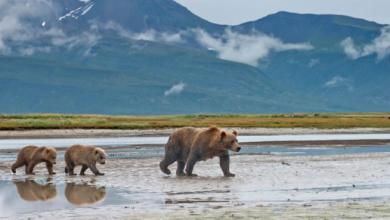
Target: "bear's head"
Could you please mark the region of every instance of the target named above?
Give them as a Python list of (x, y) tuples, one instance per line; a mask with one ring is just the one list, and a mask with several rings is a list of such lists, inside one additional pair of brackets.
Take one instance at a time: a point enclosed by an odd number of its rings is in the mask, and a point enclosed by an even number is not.
[(43, 156), (44, 160), (52, 164), (56, 164), (57, 153), (55, 149), (54, 148), (46, 147), (45, 148), (43, 152)]
[(237, 130), (232, 131), (234, 132), (221, 131), (220, 136), (221, 134), (221, 139), (220, 139), (223, 144), (224, 148), (228, 150), (233, 150), (231, 151), (239, 152), (241, 149), (241, 147), (239, 147), (237, 138), (238, 132)]
[(101, 164), (105, 164), (106, 154), (104, 150), (100, 148), (96, 148), (94, 151), (94, 155), (95, 161)]

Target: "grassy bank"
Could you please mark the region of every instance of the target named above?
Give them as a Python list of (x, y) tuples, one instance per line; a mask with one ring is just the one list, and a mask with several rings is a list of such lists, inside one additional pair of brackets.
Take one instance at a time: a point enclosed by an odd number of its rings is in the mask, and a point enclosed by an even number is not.
[(9, 115), (0, 114), (0, 130), (46, 129), (70, 129), (74, 128), (95, 129), (150, 129), (173, 128), (186, 126), (205, 127), (212, 125), (216, 125), (222, 127), (238, 127), (249, 128), (253, 127), (276, 128), (294, 128), (298, 127), (305, 128), (344, 128), (365, 127), (390, 128), (389, 113), (332, 113), (326, 114), (316, 113), (314, 114), (260, 114), (256, 115), (236, 114), (210, 114), (188, 115), (166, 116), (116, 116), (94, 115), (70, 115), (48, 114), (31, 114)]

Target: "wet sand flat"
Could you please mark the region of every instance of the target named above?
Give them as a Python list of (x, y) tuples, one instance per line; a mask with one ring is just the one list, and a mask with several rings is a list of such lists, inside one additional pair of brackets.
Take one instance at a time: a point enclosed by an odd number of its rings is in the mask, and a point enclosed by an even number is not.
[[(105, 187), (105, 201), (94, 204), (78, 206), (60, 206), (51, 210), (42, 209), (25, 213), (16, 212), (11, 216), (15, 219), (37, 218), (46, 219), (56, 217), (89, 219), (98, 218), (114, 218), (135, 219), (150, 218), (154, 219), (163, 218), (181, 219), (186, 218), (201, 219), (206, 217), (212, 219), (228, 218), (299, 219), (303, 218), (318, 219), (343, 219), (347, 218), (358, 219), (390, 219), (390, 153), (305, 156), (289, 156), (283, 157), (272, 155), (235, 155), (231, 157), (231, 171), (237, 175), (233, 178), (223, 177), (217, 159), (197, 163), (194, 170), (199, 177), (188, 177), (166, 176), (157, 168), (161, 158), (114, 159), (108, 160), (106, 165), (98, 168), (107, 175), (95, 178), (89, 171), (87, 176), (67, 177), (63, 172), (64, 162), (59, 162), (56, 166), (57, 175), (48, 181), (57, 188), (57, 201), (63, 193), (63, 185), (73, 183), (95, 186), (95, 191), (100, 187)], [(45, 182), (48, 177), (44, 165), (38, 165), (35, 176), (25, 176), (22, 169), (15, 175), (10, 172), (11, 163), (3, 161), (0, 165), (0, 181), (12, 184), (12, 181), (29, 178), (39, 183)], [(7, 207), (7, 201), (2, 200), (0, 206), (12, 213), (12, 207)], [(173, 174), (176, 164), (169, 166)], [(17, 194), (10, 198), (20, 199), (20, 195)]]

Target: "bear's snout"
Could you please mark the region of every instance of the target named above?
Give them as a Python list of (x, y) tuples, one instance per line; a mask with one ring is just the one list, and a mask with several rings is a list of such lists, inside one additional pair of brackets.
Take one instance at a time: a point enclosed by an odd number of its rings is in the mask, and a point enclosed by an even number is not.
[(241, 147), (237, 147), (237, 151), (238, 153), (241, 149)]
[(105, 162), (100, 163), (103, 164), (105, 164)]

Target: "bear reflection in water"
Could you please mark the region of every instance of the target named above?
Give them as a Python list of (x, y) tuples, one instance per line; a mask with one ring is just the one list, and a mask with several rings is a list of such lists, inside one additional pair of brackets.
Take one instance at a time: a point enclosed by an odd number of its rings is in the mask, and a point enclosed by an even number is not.
[(106, 197), (106, 192), (105, 187), (101, 187), (97, 188), (97, 187), (93, 185), (89, 185), (86, 183), (79, 184), (73, 183), (66, 183), (65, 194), (66, 197), (69, 202), (74, 205), (78, 205), (92, 204), (99, 203), (104, 201)]
[(13, 181), (13, 182), (16, 186), (20, 197), (24, 200), (32, 202), (39, 201), (48, 201), (53, 200), (56, 198), (57, 194), (56, 186), (50, 183), (48, 183), (50, 180), (50, 178), (46, 180), (46, 184), (39, 184), (33, 180), (24, 179), (26, 180), (24, 181)]

